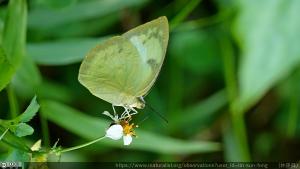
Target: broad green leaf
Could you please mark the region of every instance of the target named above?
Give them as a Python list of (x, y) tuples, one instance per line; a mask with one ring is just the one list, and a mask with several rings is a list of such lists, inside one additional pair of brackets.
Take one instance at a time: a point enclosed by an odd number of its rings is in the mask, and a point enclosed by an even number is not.
[(18, 118), (20, 122), (27, 122), (31, 120), (36, 114), (38, 111), (40, 107), (41, 106), (37, 103), (36, 99), (36, 95), (31, 101), (30, 105), (27, 108), (24, 113), (21, 114)]
[[(7, 144), (12, 146), (13, 147), (26, 152), (30, 152), (31, 151), (29, 147), (25, 144), (25, 141), (21, 138), (16, 136), (10, 132), (7, 132), (4, 137), (3, 137), (1, 141), (2, 141)], [(4, 133), (5, 132), (6, 128), (5, 128), (0, 125), (0, 133)]]
[(105, 38), (98, 38), (94, 39), (90, 38), (86, 38), (84, 39), (77, 39), (63, 40), (51, 42), (37, 43), (36, 44), (32, 43), (27, 45), (27, 51), (28, 55), (34, 59), (36, 63), (44, 65), (63, 65), (75, 63), (81, 61), (89, 50), (94, 46), (97, 44), (101, 43), (101, 41)]
[(248, 1), (242, 0), (238, 1), (239, 12), (235, 27), (236, 29), (236, 36), (240, 43), (242, 50), (241, 64), (239, 68), (240, 98), (235, 102), (239, 109), (247, 109), (257, 102), (264, 94), (280, 80), (287, 76), (300, 62), (300, 50), (299, 46), (300, 42), (299, 35), (300, 26), (299, 13), (300, 1), (296, 0), (285, 1), (283, 0), (267, 0), (263, 1), (255, 0)]
[(47, 29), (55, 27), (64, 24), (72, 23), (103, 16), (120, 11), (121, 9), (140, 6), (146, 3), (149, 0), (125, 0), (127, 1), (121, 0), (95, 0), (91, 1), (82, 1), (62, 10), (54, 10), (37, 8), (32, 10), (29, 15), (29, 27), (36, 29)]
[[(41, 101), (41, 110), (49, 120), (71, 132), (89, 140), (91, 140), (104, 135), (106, 130), (109, 126), (109, 122), (103, 120), (99, 117), (94, 117), (88, 116), (83, 113), (64, 105), (57, 102), (48, 100)], [(220, 146), (218, 143), (203, 141), (193, 141), (181, 140), (141, 130), (142, 129), (137, 129), (138, 138), (134, 139), (132, 144), (127, 148), (167, 154), (187, 154), (203, 152), (212, 152), (220, 150)], [(125, 148), (121, 142), (122, 141), (114, 141), (108, 138), (99, 142), (99, 144), (111, 146), (116, 147)], [(98, 114), (101, 116), (101, 113)]]
[(32, 127), (25, 123), (20, 123), (16, 126), (15, 131), (15, 135), (19, 137), (21, 137), (33, 134), (34, 130)]
[(2, 90), (9, 82), (12, 77), (16, 71), (20, 63), (25, 51), (26, 35), (26, 27), (27, 11), (26, 0), (10, 0), (9, 3), (5, 21), (3, 31), (2, 40), (0, 52), (0, 90)]

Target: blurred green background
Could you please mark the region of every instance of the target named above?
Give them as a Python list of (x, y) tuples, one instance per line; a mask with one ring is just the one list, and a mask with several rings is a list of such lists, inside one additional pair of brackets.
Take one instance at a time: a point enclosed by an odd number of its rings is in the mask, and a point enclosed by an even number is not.
[[(100, 113), (106, 110), (111, 111), (111, 105), (88, 92), (77, 80), (79, 66), (86, 53), (97, 44), (111, 36), (121, 34), (134, 27), (161, 16), (167, 16), (170, 24), (170, 38), (165, 61), (157, 81), (145, 101), (168, 119), (168, 125), (148, 108), (143, 109), (133, 120), (140, 125), (136, 132), (138, 136), (129, 147), (123, 146), (122, 142), (106, 139), (88, 147), (62, 154), (61, 161), (297, 161), (300, 157), (300, 128), (299, 102), (300, 92), (300, 21), (299, 16), (300, 0), (176, 0), (172, 1), (142, 0), (0, 0), (0, 119), (1, 138), (0, 147), (0, 160), (30, 160), (30, 154), (17, 147), (31, 147), (38, 139), (42, 139), (42, 149), (47, 150), (59, 139), (58, 145), (69, 147), (87, 142), (103, 135), (111, 121)], [(36, 94), (40, 107), (39, 112), (30, 121), (15, 120), (10, 124), (8, 120), (13, 119), (23, 112)]]

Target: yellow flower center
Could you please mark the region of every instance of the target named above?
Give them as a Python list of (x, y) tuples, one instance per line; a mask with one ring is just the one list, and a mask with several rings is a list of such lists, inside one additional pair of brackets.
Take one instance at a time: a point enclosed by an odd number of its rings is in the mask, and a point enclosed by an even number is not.
[(123, 127), (123, 131), (124, 135), (127, 135), (136, 136), (134, 130), (134, 126), (135, 128), (134, 123), (130, 124), (129, 121), (123, 120), (125, 121), (120, 121), (120, 125)]

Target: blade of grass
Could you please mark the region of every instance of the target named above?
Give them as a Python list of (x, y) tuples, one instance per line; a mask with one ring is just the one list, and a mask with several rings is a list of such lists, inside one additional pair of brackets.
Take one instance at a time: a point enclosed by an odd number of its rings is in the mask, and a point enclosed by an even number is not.
[[(65, 24), (69, 24), (73, 22), (77, 22), (103, 16), (113, 13), (116, 13), (125, 8), (141, 6), (149, 1), (147, 0), (126, 0), (128, 1), (120, 0), (95, 0), (93, 1), (82, 1), (62, 10), (53, 10), (38, 8), (31, 11), (29, 15), (29, 22), (28, 27), (41, 30), (43, 29), (47, 29), (51, 28)], [(44, 22), (46, 18), (47, 22)]]
[[(237, 97), (237, 89), (238, 91), (235, 72), (235, 62), (234, 57), (233, 48), (230, 41), (226, 35), (221, 41), (221, 45), (223, 61), (224, 75), (227, 93), (230, 104), (231, 121), (233, 126), (232, 127), (234, 135), (235, 141), (237, 148), (235, 150), (239, 151), (239, 157), (238, 161), (243, 162), (249, 162), (250, 160), (250, 155), (248, 145), (246, 130), (244, 119), (244, 113), (238, 112), (238, 109), (235, 109), (233, 105), (235, 100)], [(231, 150), (233, 149), (229, 149), (227, 150)], [(235, 152), (230, 152), (233, 153)]]
[(15, 73), (20, 64), (25, 52), (26, 34), (27, 5), (25, 0), (10, 0), (8, 6), (3, 32), (2, 39), (0, 55), (0, 91), (8, 84)]
[(103, 41), (107, 37), (102, 37), (104, 38), (82, 38), (63, 40), (56, 41), (50, 42), (36, 43), (32, 43), (27, 45), (28, 55), (34, 59), (37, 64), (48, 65), (65, 65), (80, 62), (88, 51), (94, 46), (95, 46)]
[(176, 27), (191, 13), (197, 6), (201, 1), (202, 0), (189, 0), (191, 1), (186, 1), (188, 2), (186, 6), (174, 17), (170, 23), (170, 31), (171, 31)]

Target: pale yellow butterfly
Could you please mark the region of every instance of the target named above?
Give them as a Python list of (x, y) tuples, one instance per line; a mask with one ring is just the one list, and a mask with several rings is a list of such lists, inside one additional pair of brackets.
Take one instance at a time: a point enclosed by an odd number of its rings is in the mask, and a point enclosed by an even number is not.
[(81, 84), (85, 86), (92, 94), (110, 103), (114, 106), (121, 106), (134, 110), (135, 107), (141, 109), (146, 105), (143, 99), (153, 85), (160, 71), (166, 52), (169, 36), (169, 28), (167, 18), (163, 16), (139, 26), (119, 36), (115, 36), (98, 45), (87, 54), (80, 67), (78, 78)]

